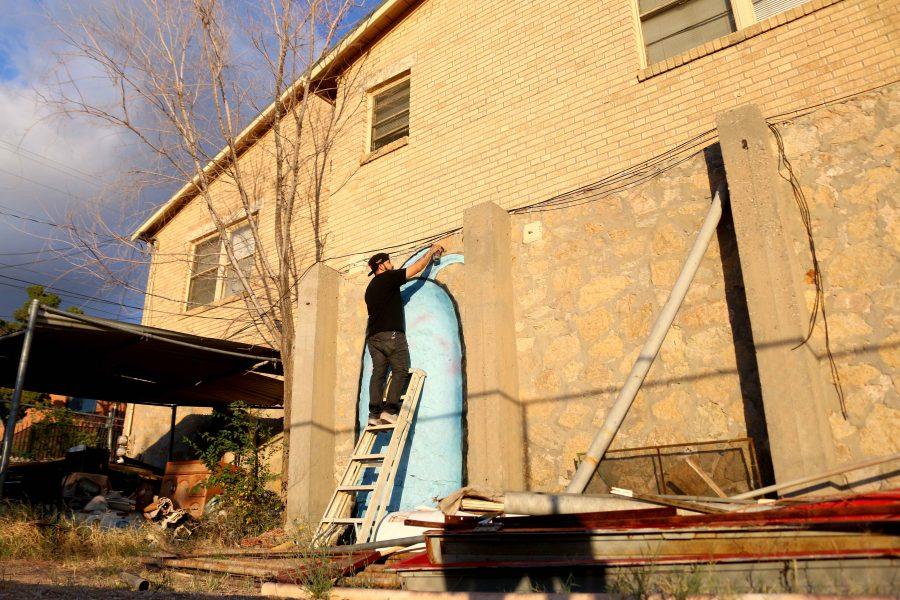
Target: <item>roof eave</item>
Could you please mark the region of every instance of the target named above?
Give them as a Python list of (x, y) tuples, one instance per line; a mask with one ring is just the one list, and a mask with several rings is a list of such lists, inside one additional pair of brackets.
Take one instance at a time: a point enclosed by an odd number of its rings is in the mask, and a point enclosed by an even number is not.
[[(360, 55), (364, 47), (373, 42), (397, 19), (422, 0), (387, 0), (367, 17), (334, 48), (313, 66), (307, 75), (301, 77), (282, 94), (277, 103), (273, 101), (236, 137), (235, 147), (238, 154), (250, 146), (268, 129), (274, 117), (277, 104), (286, 102), (308, 88), (309, 84), (327, 75), (336, 67), (346, 66)], [(200, 178), (199, 174), (175, 193), (132, 234), (131, 241), (148, 241), (196, 194)], [(204, 175), (217, 175), (216, 171), (225, 168), (231, 158), (231, 150), (227, 146), (203, 167)]]

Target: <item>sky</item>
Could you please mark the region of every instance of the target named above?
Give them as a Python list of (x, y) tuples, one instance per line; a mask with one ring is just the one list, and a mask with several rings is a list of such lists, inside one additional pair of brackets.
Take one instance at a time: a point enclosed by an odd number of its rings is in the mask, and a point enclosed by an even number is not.
[[(124, 133), (81, 118), (67, 118), (53, 112), (42, 99), (60, 69), (54, 53), (62, 48), (58, 33), (47, 14), (61, 19), (67, 10), (77, 15), (102, 1), (126, 2), (130, 0), (0, 0), (0, 135), (0, 319), (7, 319), (26, 300), (25, 286), (40, 283), (63, 298), (63, 307), (76, 306), (95, 316), (139, 322), (142, 294), (122, 286), (106, 284), (78, 266), (83, 251), (72, 247), (71, 236), (65, 225), (93, 210), (102, 199), (114, 198), (130, 171), (149, 158), (139, 145)], [(142, 220), (135, 215), (150, 215), (178, 186), (161, 184), (147, 187), (131, 200), (129, 217), (108, 219), (114, 232), (127, 235)], [(96, 98), (113, 97), (107, 79), (97, 76), (90, 65), (76, 61), (68, 65), (69, 71)], [(367, 0), (351, 13), (353, 21), (362, 17), (378, 5), (379, 0)], [(129, 287), (143, 288), (146, 276), (145, 268), (129, 273)], [(239, 0), (252, 7), (253, 0)], [(116, 252), (131, 253), (124, 246)]]
[[(71, 214), (78, 214), (109, 190), (139, 157), (133, 143), (118, 132), (101, 127), (97, 123), (56, 116), (41, 101), (48, 77), (56, 69), (52, 49), (57, 46), (57, 34), (43, 12), (47, 5), (24, 0), (0, 0), (0, 133), (0, 318), (7, 319), (26, 299), (24, 288), (31, 284), (41, 284), (63, 297), (63, 306), (78, 306), (89, 314), (132, 321), (140, 320), (139, 308), (142, 302), (140, 295), (121, 288), (102, 286), (98, 279), (72, 265), (72, 261), (59, 255), (66, 254), (77, 261), (79, 253), (72, 249), (71, 237), (65, 227)], [(149, 204), (164, 202), (169, 190), (157, 189), (144, 200)], [(76, 63), (73, 77), (83, 77), (89, 73)], [(135, 284), (142, 285), (140, 273), (135, 273)], [(97, 83), (97, 94), (107, 93)]]

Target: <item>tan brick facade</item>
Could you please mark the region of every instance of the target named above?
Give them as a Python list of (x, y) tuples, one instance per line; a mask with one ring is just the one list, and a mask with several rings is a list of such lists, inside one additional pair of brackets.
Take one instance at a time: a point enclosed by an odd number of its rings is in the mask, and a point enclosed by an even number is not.
[[(359, 63), (367, 89), (403, 70), (411, 71), (412, 91), (409, 144), (360, 166), (366, 143), (368, 115), (362, 102), (334, 155), (333, 180), (344, 184), (327, 205), (327, 257), (365, 251), (459, 227), (463, 209), (488, 199), (510, 209), (563, 193), (648, 159), (713, 129), (716, 113), (744, 103), (756, 103), (767, 116), (790, 112), (888, 83), (900, 77), (900, 51), (896, 45), (900, 8), (894, 3), (817, 0), (759, 24), (764, 31), (721, 49), (650, 77), (641, 69), (631, 9), (627, 2), (572, 2), (563, 7), (534, 2), (457, 3), (446, 0), (424, 1), (371, 49), (370, 55)], [(190, 242), (213, 229), (201, 200), (194, 200), (167, 223), (157, 236), (160, 257), (151, 277), (152, 294), (144, 322), (211, 335), (229, 335), (228, 328), (217, 319), (231, 314), (227, 308), (191, 313), (204, 319), (182, 318), (188, 278), (184, 257), (190, 253)], [(261, 151), (251, 150), (244, 160), (260, 160)], [(220, 185), (216, 196), (227, 199), (227, 185)], [(337, 259), (332, 266), (344, 267), (348, 259)], [(739, 31), (728, 39), (747, 35)], [(267, 215), (263, 197), (263, 224)]]
[[(508, 209), (529, 205), (609, 177), (683, 146), (698, 150), (714, 142), (716, 113), (747, 103), (756, 103), (767, 117), (809, 109), (821, 103), (877, 88), (900, 79), (900, 4), (844, 0), (815, 0), (657, 65), (643, 67), (633, 8), (629, 2), (575, 0), (562, 5), (518, 0), (471, 2), (424, 0), (413, 8), (353, 66), (358, 87), (345, 104), (354, 107), (332, 157), (330, 188), (335, 190), (324, 206), (327, 264), (348, 274), (342, 287), (340, 355), (357, 362), (362, 345), (360, 291), (364, 258), (376, 250), (460, 227), (464, 209), (488, 200)], [(191, 243), (213, 229), (202, 201), (195, 198), (159, 230), (144, 323), (206, 335), (261, 341), (241, 320), (242, 304), (237, 301), (185, 312)], [(606, 349), (579, 338), (586, 361), (592, 363), (591, 378), (553, 386), (533, 378), (546, 371), (526, 349), (520, 346), (521, 385), (536, 420), (531, 435), (544, 450), (552, 441), (548, 426), (573, 436), (572, 449), (583, 447), (596, 416), (577, 402), (537, 409), (540, 394), (562, 395), (616, 384), (608, 375), (623, 372), (618, 362), (600, 368), (588, 354)], [(411, 79), (410, 136), (376, 156), (367, 156), (369, 90), (408, 70)], [(722, 424), (701, 433), (713, 437), (736, 437), (748, 431), (731, 350), (711, 362), (696, 357), (697, 364), (729, 372), (720, 384), (708, 383), (698, 417)], [(714, 323), (713, 342), (728, 345), (728, 325), (716, 248), (703, 275)], [(336, 421), (344, 438), (338, 441), (339, 459), (349, 448), (359, 364), (349, 364), (339, 383)], [(572, 457), (569, 453), (535, 453), (529, 468), (532, 484), (551, 489), (568, 475)], [(649, 317), (638, 310), (664, 292), (669, 277), (657, 267), (633, 311), (625, 309), (635, 330), (622, 347), (623, 357), (638, 346)], [(689, 441), (652, 422), (626, 424), (629, 443)], [(264, 165), (266, 137), (241, 160)], [(262, 196), (259, 217), (263, 228), (272, 222), (272, 201)], [(227, 182), (217, 181), (213, 193), (222, 204), (233, 202)], [(310, 265), (314, 255), (308, 223), (302, 238), (309, 241), (298, 262)], [(698, 336), (705, 325), (700, 298), (693, 296)], [(546, 222), (554, 228), (567, 219), (565, 210)], [(695, 198), (678, 215), (698, 215)], [(517, 315), (527, 328), (534, 326), (533, 312)], [(589, 204), (577, 210), (577, 220), (592, 218)], [(691, 190), (701, 189), (704, 182), (684, 174)], [(514, 224), (521, 245), (521, 227), (531, 219), (520, 217)], [(680, 245), (689, 235), (686, 224), (674, 238)], [(664, 358), (676, 352), (674, 339), (667, 341)], [(515, 284), (527, 295), (528, 273)], [(664, 402), (647, 414), (657, 416), (668, 411)], [(712, 399), (720, 386), (726, 393), (717, 406)], [(619, 202), (640, 200), (637, 193), (620, 196)], [(580, 268), (599, 268), (584, 256)], [(135, 413), (137, 431), (143, 418), (141, 409)]]

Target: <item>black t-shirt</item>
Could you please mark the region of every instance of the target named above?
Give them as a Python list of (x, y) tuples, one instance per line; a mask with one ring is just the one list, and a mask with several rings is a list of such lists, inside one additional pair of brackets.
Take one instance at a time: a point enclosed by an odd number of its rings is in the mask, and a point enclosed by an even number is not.
[(405, 321), (400, 287), (406, 282), (406, 268), (401, 268), (388, 271), (375, 275), (366, 290), (365, 295), (369, 318), (368, 319), (367, 336), (386, 331), (396, 331), (405, 332)]

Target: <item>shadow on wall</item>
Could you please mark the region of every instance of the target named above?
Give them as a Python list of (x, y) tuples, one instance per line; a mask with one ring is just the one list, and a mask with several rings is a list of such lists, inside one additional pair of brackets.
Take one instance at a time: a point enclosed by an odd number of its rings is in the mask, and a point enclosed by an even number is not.
[[(193, 413), (177, 419), (175, 428), (174, 445), (172, 456), (172, 461), (196, 460), (200, 458), (187, 442), (188, 439), (199, 445), (202, 433), (211, 431), (214, 426), (213, 414), (199, 414)], [(167, 460), (169, 447), (169, 433), (167, 427), (167, 431), (135, 458), (160, 468), (164, 468)], [(262, 426), (273, 432), (273, 437), (282, 431), (282, 417), (277, 417), (261, 418)]]
[[(755, 447), (762, 485), (771, 485), (775, 481), (770, 452), (768, 432), (765, 420), (758, 366), (737, 243), (726, 186), (726, 197), (723, 203), (723, 213), (716, 232), (724, 278), (724, 288), (743, 407), (744, 419), (748, 436), (752, 439)], [(724, 165), (719, 143), (704, 149), (711, 196), (725, 181)]]

